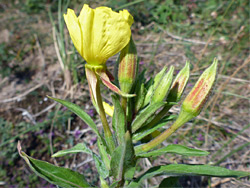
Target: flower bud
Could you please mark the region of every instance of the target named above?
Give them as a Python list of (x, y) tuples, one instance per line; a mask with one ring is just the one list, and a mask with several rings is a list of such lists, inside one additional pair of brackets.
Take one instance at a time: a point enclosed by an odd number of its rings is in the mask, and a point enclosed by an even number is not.
[(120, 54), (120, 58), (119, 59), (120, 63), (119, 64), (118, 77), (121, 90), (125, 93), (129, 93), (131, 89), (133, 84), (136, 77), (137, 67), (137, 54), (136, 47), (133, 41), (132, 36), (130, 40), (130, 41), (125, 48), (123, 48)]
[(170, 91), (167, 98), (167, 102), (179, 102), (181, 98), (181, 97), (186, 85), (189, 78), (190, 72), (190, 67), (189, 62), (186, 62), (186, 64), (183, 69), (179, 72), (172, 84)]
[(154, 103), (163, 101), (166, 96), (168, 93), (170, 87), (172, 83), (174, 68), (172, 65), (169, 70), (163, 77), (155, 90), (153, 95), (152, 100), (151, 102)]
[(154, 91), (158, 86), (164, 75), (166, 71), (167, 67), (164, 67), (154, 78), (153, 84), (151, 85), (150, 86), (148, 89), (144, 100), (143, 107), (147, 105), (150, 101), (154, 92)]
[(204, 71), (195, 85), (191, 91), (185, 99), (182, 105), (181, 113), (180, 115), (184, 112), (186, 113), (184, 114), (189, 114), (190, 119), (197, 116), (201, 111), (205, 104), (212, 90), (212, 87), (215, 81), (216, 77), (217, 67), (217, 62), (219, 62), (215, 59), (212, 65)]

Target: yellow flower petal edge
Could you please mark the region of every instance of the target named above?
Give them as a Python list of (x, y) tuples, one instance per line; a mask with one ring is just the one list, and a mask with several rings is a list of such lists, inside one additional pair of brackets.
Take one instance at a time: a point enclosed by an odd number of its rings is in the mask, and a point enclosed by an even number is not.
[(131, 30), (130, 28), (133, 22), (133, 18), (127, 10), (123, 10), (118, 13), (107, 7), (99, 7), (95, 9), (91, 8), (85, 3), (78, 18), (72, 9), (68, 9), (66, 14), (64, 14), (64, 18), (72, 40), (77, 50), (80, 54), (86, 61), (90, 65), (105, 65), (108, 58), (114, 55), (123, 49), (128, 43), (130, 39), (131, 34)]
[(111, 117), (113, 116), (114, 108), (114, 106), (110, 106), (108, 103), (104, 102), (103, 101), (103, 105), (105, 113)]

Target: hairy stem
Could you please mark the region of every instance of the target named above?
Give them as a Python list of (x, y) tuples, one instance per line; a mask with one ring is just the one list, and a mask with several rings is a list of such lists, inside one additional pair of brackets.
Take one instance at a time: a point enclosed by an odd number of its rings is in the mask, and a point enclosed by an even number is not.
[(100, 117), (103, 125), (105, 139), (106, 139), (108, 146), (110, 150), (110, 152), (113, 152), (115, 148), (115, 144), (112, 136), (112, 133), (109, 127), (106, 117), (105, 111), (104, 111), (102, 99), (100, 89), (100, 81), (99, 79), (97, 80), (96, 91), (97, 103), (99, 110)]
[(134, 148), (136, 153), (146, 152), (152, 149), (160, 144), (176, 131), (177, 129), (189, 120), (191, 119), (184, 113), (181, 117), (179, 114), (179, 116), (172, 126), (166, 130), (154, 139), (146, 144), (140, 145)]

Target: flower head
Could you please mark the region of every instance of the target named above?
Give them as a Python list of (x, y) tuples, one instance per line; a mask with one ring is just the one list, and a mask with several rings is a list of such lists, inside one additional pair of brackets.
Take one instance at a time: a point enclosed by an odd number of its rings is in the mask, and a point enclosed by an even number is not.
[(105, 7), (99, 7), (95, 9), (91, 9), (88, 5), (84, 4), (79, 16), (77, 17), (72, 9), (68, 9), (67, 14), (63, 15), (72, 40), (77, 50), (80, 54), (86, 61), (88, 65), (104, 65), (108, 58), (114, 55), (123, 49), (128, 43), (130, 39), (131, 33), (130, 28), (133, 22), (133, 18), (127, 10), (123, 10), (118, 13), (111, 10), (111, 8)]
[(132, 36), (131, 39), (129, 43), (127, 44), (125, 48), (123, 48), (120, 54), (119, 63), (118, 78), (121, 90), (126, 93), (129, 93), (135, 80), (138, 66), (137, 65), (137, 52), (136, 47), (133, 41)]
[(181, 96), (186, 86), (187, 82), (189, 78), (190, 73), (189, 62), (186, 62), (186, 64), (184, 68), (180, 71), (173, 82), (168, 96), (167, 99), (168, 102), (179, 102), (181, 98)]
[(217, 67), (217, 62), (219, 62), (215, 59), (213, 63), (210, 67), (206, 69), (200, 77), (191, 91), (188, 95), (183, 102), (181, 111), (186, 113), (190, 115), (190, 118), (195, 117), (200, 113), (206, 102), (211, 92), (216, 79)]

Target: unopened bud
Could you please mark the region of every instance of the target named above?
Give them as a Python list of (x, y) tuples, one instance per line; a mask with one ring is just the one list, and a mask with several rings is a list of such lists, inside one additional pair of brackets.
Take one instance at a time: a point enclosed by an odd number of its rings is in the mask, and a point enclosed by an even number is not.
[(182, 107), (181, 111), (184, 112), (190, 116), (190, 119), (199, 115), (207, 100), (212, 90), (212, 87), (215, 81), (216, 77), (217, 67), (217, 62), (219, 62), (215, 59), (212, 65), (204, 71), (195, 85), (191, 91), (185, 99), (182, 105)]
[(186, 85), (189, 78), (190, 73), (190, 69), (189, 62), (186, 62), (186, 64), (183, 69), (179, 72), (172, 84), (170, 91), (167, 98), (167, 102), (178, 102), (180, 101), (181, 97)]
[(125, 48), (121, 51), (119, 61), (118, 80), (119, 78), (120, 89), (125, 93), (129, 93), (131, 89), (133, 84), (136, 77), (137, 69), (137, 54), (136, 47), (131, 37), (130, 41)]
[(152, 98), (152, 103), (160, 102), (164, 100), (164, 99), (167, 95), (170, 87), (172, 83), (174, 68), (172, 65), (169, 70), (163, 77), (157, 87), (158, 88), (155, 88), (154, 94)]
[(146, 106), (150, 101), (154, 92), (154, 91), (158, 86), (164, 75), (166, 71), (167, 67), (165, 67), (154, 77), (153, 84), (148, 88), (144, 101), (143, 106)]

